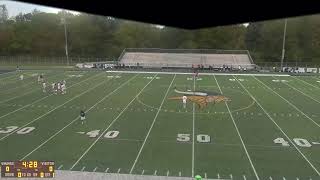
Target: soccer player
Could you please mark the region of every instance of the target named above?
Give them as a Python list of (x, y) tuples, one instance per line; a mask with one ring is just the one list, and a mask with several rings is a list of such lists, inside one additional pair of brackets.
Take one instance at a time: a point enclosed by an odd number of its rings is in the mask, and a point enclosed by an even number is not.
[(56, 83), (52, 83), (51, 86), (52, 92), (54, 92), (55, 84)]
[(46, 92), (46, 82), (43, 82), (43, 84), (42, 82), (43, 92)]
[(20, 76), (20, 80), (23, 80), (24, 79), (24, 75), (22, 73)]
[(197, 71), (195, 70), (193, 74), (195, 80), (196, 78), (197, 80), (198, 76), (199, 76)]
[(57, 88), (59, 94), (61, 91), (61, 83), (59, 82), (57, 84)]
[(187, 98), (188, 97), (184, 95), (182, 98), (183, 106), (183, 108), (186, 108)]
[(66, 94), (66, 87), (64, 83), (63, 84), (62, 82), (61, 87), (62, 94)]
[(85, 113), (82, 109), (80, 112), (80, 119), (82, 124), (83, 124), (86, 118), (85, 117)]
[(57, 95), (57, 84), (55, 83), (53, 83), (52, 86), (53, 89), (52, 89), (55, 95), (56, 93)]
[(38, 79), (38, 83), (42, 82), (41, 81), (41, 78), (39, 74)]

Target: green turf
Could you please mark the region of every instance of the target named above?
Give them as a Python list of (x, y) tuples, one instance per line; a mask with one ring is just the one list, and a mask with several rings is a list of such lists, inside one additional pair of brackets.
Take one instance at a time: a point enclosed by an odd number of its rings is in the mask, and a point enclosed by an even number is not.
[[(316, 76), (298, 76), (292, 77), (260, 76), (204, 75), (194, 82), (189, 75), (184, 75), (145, 73), (137, 74), (131, 73), (70, 71), (54, 70), (33, 70), (0, 74), (0, 160), (55, 160), (56, 169), (66, 170), (108, 172), (115, 173), (190, 177), (198, 174), (204, 177), (242, 180), (247, 179), (284, 179), (315, 180), (320, 179), (320, 145), (311, 142), (320, 142), (320, 78)], [(176, 100), (168, 100), (169, 97), (179, 96), (173, 88), (181, 90), (211, 91), (221, 93), (230, 98), (231, 102), (211, 104), (202, 109), (188, 100), (185, 110), (181, 102)], [(35, 74), (44, 73), (46, 78), (50, 83), (65, 79), (67, 80), (67, 95), (55, 95), (43, 92)], [(79, 119), (80, 109), (87, 111), (86, 122), (82, 125)], [(206, 135), (210, 136), (210, 142), (198, 142), (197, 136)], [(182, 142), (177, 140), (179, 133), (189, 137), (188, 141)], [(282, 138), (290, 145), (284, 146), (273, 141), (278, 138)], [(112, 131), (120, 133), (114, 138), (105, 138)], [(9, 126), (19, 127), (11, 132), (5, 132)], [(22, 134), (28, 127), (35, 127), (30, 133)], [(86, 132), (98, 132), (95, 137), (89, 137)], [(22, 72), (25, 76), (25, 80), (21, 81), (17, 78)], [(83, 75), (78, 77), (69, 75)]]

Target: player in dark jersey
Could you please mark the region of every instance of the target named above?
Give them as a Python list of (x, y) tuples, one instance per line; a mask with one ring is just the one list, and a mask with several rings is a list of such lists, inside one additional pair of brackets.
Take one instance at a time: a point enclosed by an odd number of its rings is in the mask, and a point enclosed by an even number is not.
[(86, 118), (85, 117), (85, 113), (82, 109), (80, 112), (80, 119), (82, 124), (83, 124)]

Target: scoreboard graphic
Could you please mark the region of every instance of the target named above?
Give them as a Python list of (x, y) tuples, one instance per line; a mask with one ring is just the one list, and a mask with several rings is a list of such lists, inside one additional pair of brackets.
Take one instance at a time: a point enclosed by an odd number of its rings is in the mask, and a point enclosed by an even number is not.
[(11, 178), (9, 177), (16, 178), (38, 178), (36, 177), (43, 178), (53, 178), (54, 176), (54, 161), (2, 161), (1, 164), (1, 177), (6, 178)]

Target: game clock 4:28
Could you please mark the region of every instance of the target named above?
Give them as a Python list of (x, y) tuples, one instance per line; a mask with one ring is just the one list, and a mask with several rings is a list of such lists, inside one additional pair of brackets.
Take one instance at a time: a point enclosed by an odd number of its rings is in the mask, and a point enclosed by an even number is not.
[(22, 164), (24, 168), (38, 168), (38, 162), (36, 161), (23, 161)]

